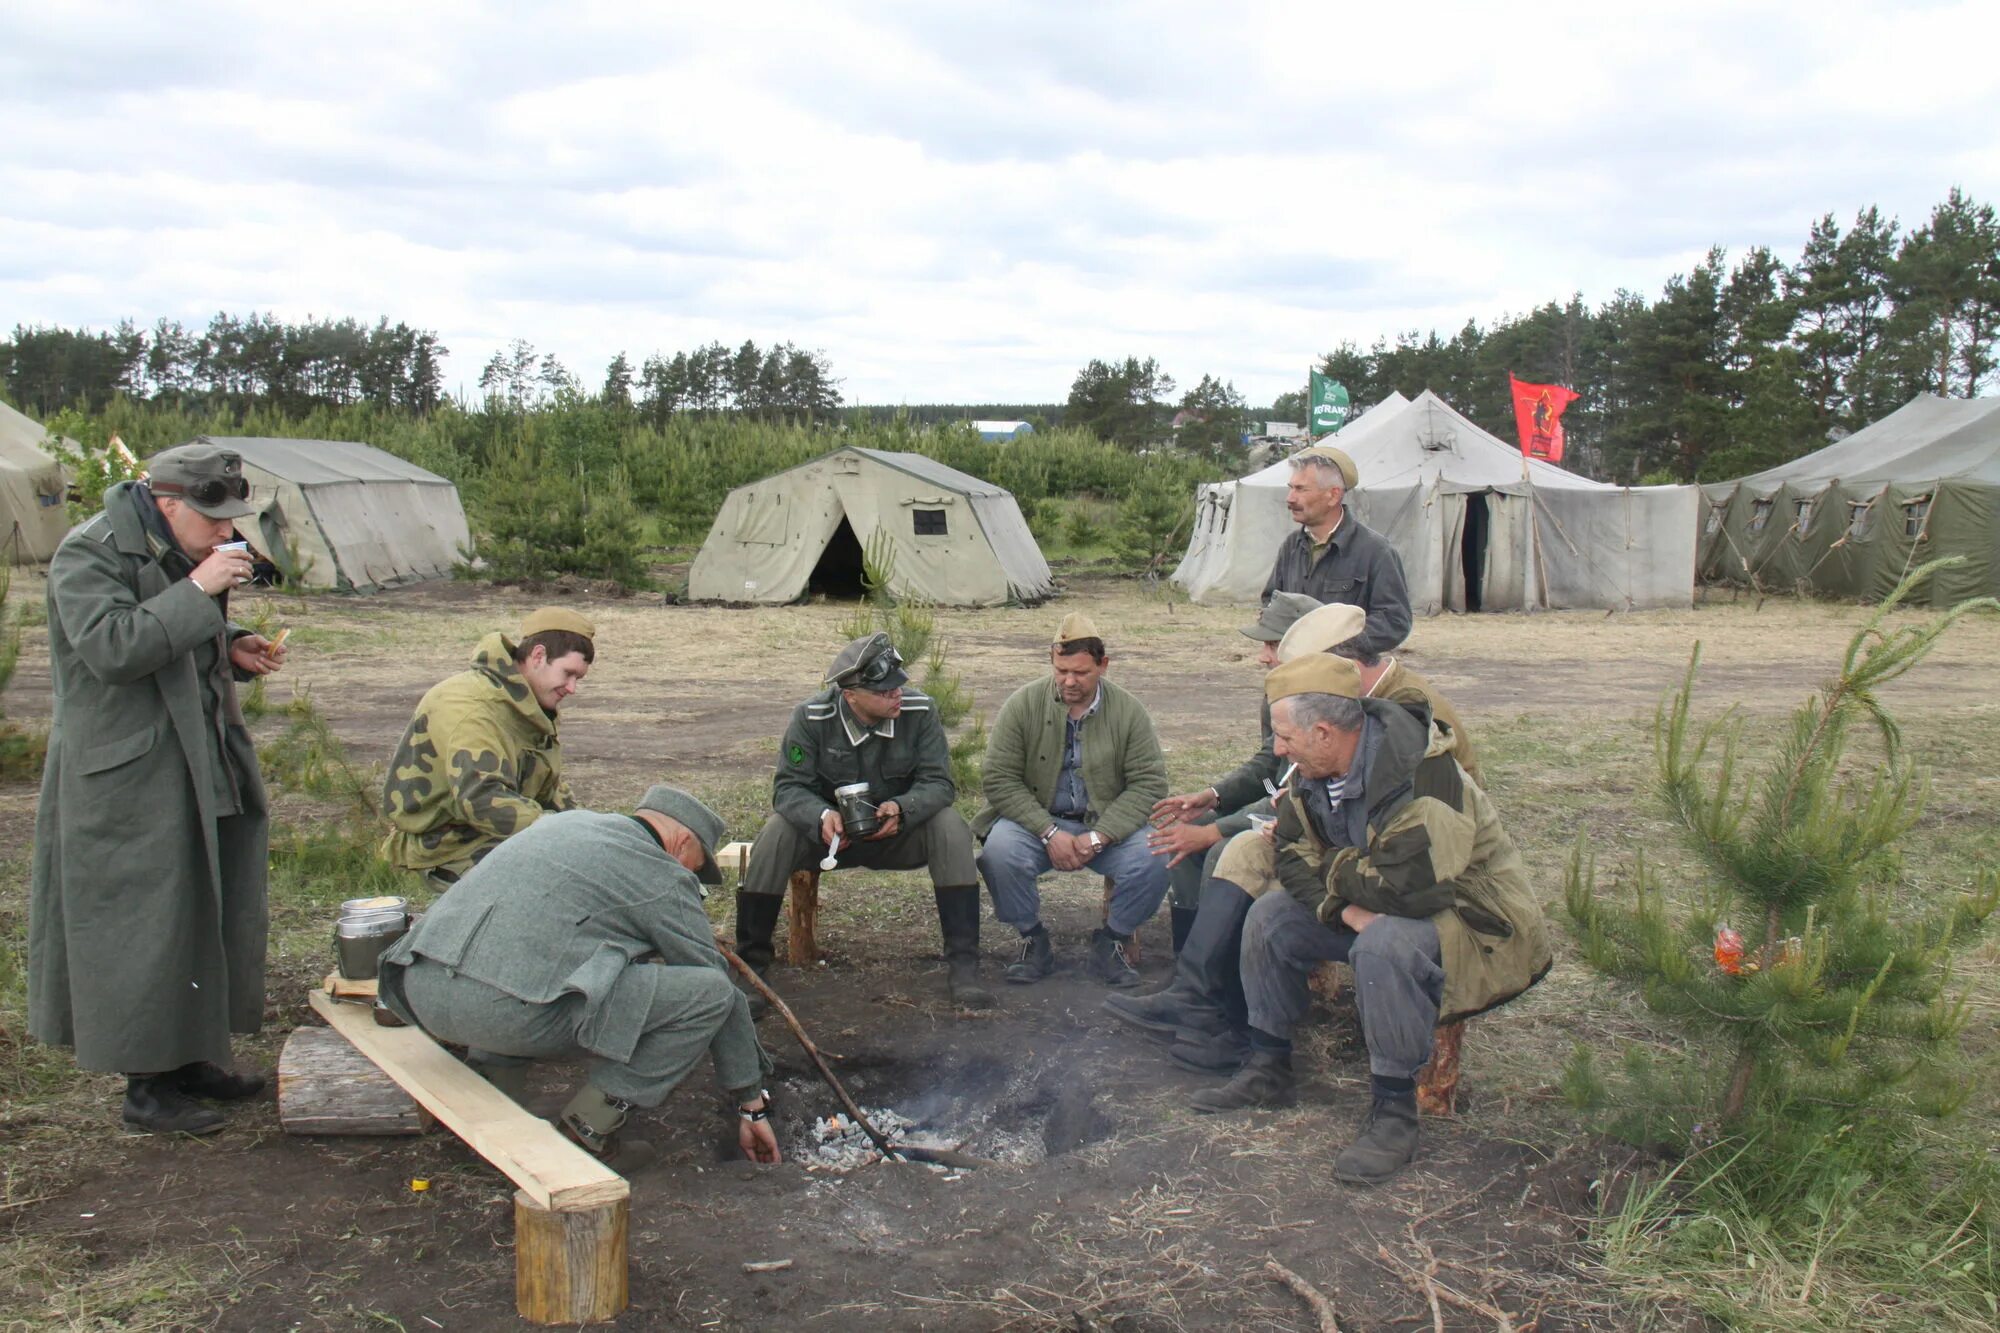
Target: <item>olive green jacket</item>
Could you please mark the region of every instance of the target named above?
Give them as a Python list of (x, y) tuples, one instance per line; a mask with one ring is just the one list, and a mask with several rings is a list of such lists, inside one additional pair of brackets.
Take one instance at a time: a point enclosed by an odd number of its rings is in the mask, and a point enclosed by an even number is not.
[(1452, 757), (1420, 704), (1415, 711), (1389, 701), (1369, 699), (1362, 705), (1381, 730), (1363, 777), (1367, 845), (1335, 847), (1315, 829), (1296, 780), (1287, 788), (1276, 826), (1278, 876), (1286, 890), (1315, 908), (1323, 921), (1336, 922), (1347, 903), (1389, 915), (1430, 918), (1437, 927), (1445, 976), (1439, 1023), (1454, 1022), (1508, 1001), (1539, 981), (1553, 961), (1546, 926), (1522, 860), (1489, 799)]
[[(1007, 818), (1038, 835), (1054, 821), (1049, 811), (1063, 760), (1067, 714), (1052, 674), (1019, 689), (1002, 705), (991, 730), (984, 766), (983, 791), (987, 804), (974, 822), (975, 832), (983, 838), (999, 818)], [(1164, 756), (1149, 714), (1134, 697), (1107, 679), (1100, 682), (1103, 696), (1098, 712), (1087, 719), (1082, 728), (1082, 777), (1090, 805), (1083, 823), (1116, 843), (1145, 827), (1155, 803), (1169, 794)]]
[[(29, 1033), (44, 1042), (73, 1046), (80, 1067), (99, 1072), (154, 1073), (199, 1060), (230, 1063), (230, 1034), (257, 1032), (265, 1009), (267, 800), (226, 659), (227, 644), (248, 631), (227, 621), (223, 605), (185, 578), (185, 555), (162, 555), (150, 544), (132, 483), (108, 488), (103, 511), (70, 533), (51, 559), (47, 595), (53, 707), (36, 827), (28, 928)], [(225, 818), (216, 798), (232, 786), (240, 812)], [(206, 685), (198, 663), (218, 663)]]
[(480, 641), (470, 668), (439, 683), (424, 695), (391, 761), (383, 789), (383, 809), (393, 828), (382, 848), (382, 856), (396, 866), (418, 871), (444, 867), (463, 872), (506, 838), (527, 828), (544, 812), (571, 809), (576, 803), (562, 777), (557, 718), (543, 709), (513, 660), (514, 643), (496, 631)]
[(1371, 697), (1387, 699), (1407, 705), (1416, 704), (1426, 707), (1438, 728), (1449, 736), (1451, 754), (1472, 779), (1483, 787), (1484, 783), (1473, 742), (1452, 705), (1421, 675), (1404, 667), (1399, 661), (1393, 661), (1388, 669), (1378, 680)]

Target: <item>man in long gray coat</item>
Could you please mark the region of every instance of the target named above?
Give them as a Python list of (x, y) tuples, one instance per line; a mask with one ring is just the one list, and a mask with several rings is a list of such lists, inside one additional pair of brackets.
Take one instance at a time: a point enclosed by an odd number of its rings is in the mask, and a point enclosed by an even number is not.
[(127, 1126), (151, 1132), (211, 1133), (224, 1123), (211, 1101), (254, 1097), (264, 1079), (231, 1072), (230, 1034), (258, 1031), (264, 1007), (268, 817), (258, 763), (235, 693), (235, 682), (278, 669), (284, 649), (228, 620), (228, 591), (250, 579), (250, 557), (243, 548), (226, 549), (236, 519), (253, 513), (239, 455), (211, 444), (190, 444), (154, 456), (146, 481), (121, 483), (106, 491), (104, 510), (69, 534), (51, 560), (47, 615), (55, 700), (37, 820), (29, 930), (29, 1031), (42, 1042), (73, 1047), (80, 1068), (128, 1075), (122, 1116)]
[(528, 1059), (589, 1057), (591, 1075), (562, 1113), (558, 1127), (582, 1147), (628, 1176), (651, 1162), (650, 1146), (618, 1135), (633, 1107), (657, 1107), (707, 1053), (739, 1113), (738, 1142), (747, 1157), (764, 1163), (780, 1160), (763, 1082), (773, 1066), (756, 1037), (745, 996), (732, 984), (702, 905), (703, 885), (722, 882), (712, 854), (723, 838), (723, 820), (687, 793), (662, 785), (649, 789), (633, 816), (578, 810), (546, 814), (498, 845), (449, 889), (380, 960), (382, 1003), (435, 1037), (469, 1047), (468, 1062), (516, 1099), (525, 1088), (517, 1073)]

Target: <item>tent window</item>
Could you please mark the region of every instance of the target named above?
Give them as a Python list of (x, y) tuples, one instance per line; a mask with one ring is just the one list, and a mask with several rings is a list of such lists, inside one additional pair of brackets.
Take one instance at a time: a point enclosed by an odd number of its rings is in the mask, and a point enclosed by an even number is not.
[(1924, 537), (1932, 496), (1924, 495), (1905, 502), (1903, 506), (1905, 517), (1905, 536), (1912, 538)]
[(1795, 500), (1795, 531), (1802, 536), (1810, 526), (1814, 504), (1812, 499)]
[(1856, 501), (1849, 504), (1849, 514), (1848, 535), (1857, 539), (1866, 536), (1869, 515), (1872, 509), (1873, 501)]
[(942, 509), (928, 509), (916, 508), (912, 510), (913, 520), (913, 528), (915, 535), (947, 535), (946, 511)]
[(1704, 531), (1709, 535), (1713, 535), (1721, 529), (1725, 505), (1711, 504)]
[(1749, 531), (1754, 533), (1762, 531), (1768, 521), (1774, 506), (1774, 501), (1766, 499), (1754, 501)]

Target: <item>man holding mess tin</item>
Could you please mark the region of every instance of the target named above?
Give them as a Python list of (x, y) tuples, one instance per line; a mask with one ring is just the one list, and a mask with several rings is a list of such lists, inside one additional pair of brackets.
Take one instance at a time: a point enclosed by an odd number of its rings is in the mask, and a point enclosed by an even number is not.
[(772, 936), (791, 874), (831, 860), (837, 865), (900, 870), (928, 868), (933, 882), (952, 1002), (964, 1008), (986, 1009), (994, 1002), (978, 977), (980, 902), (973, 833), (952, 805), (956, 797), (948, 740), (930, 697), (908, 688), (902, 658), (886, 633), (879, 631), (847, 643), (827, 670), (824, 689), (796, 707), (782, 740), (773, 785), (773, 813), (756, 837), (736, 900), (736, 950), (761, 975), (773, 960)]
[(104, 510), (68, 534), (50, 562), (47, 604), (54, 701), (36, 830), (29, 922), (29, 1031), (43, 1042), (71, 1047), (82, 1069), (126, 1074), (123, 1123), (145, 1132), (207, 1134), (225, 1124), (212, 1103), (254, 1097), (265, 1080), (231, 1070), (230, 1035), (256, 1033), (263, 1015), (268, 817), (258, 761), (235, 692), (236, 683), (280, 669), (286, 650), (228, 618), (228, 593), (251, 578), (251, 555), (234, 537), (234, 521), (254, 513), (239, 454), (204, 440), (156, 454), (144, 480), (115, 484), (104, 493)]

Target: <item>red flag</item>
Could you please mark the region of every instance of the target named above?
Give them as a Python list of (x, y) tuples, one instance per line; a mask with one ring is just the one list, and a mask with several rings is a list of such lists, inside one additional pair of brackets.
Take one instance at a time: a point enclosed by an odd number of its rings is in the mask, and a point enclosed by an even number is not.
[(1510, 374), (1509, 379), (1521, 448), (1524, 457), (1559, 463), (1563, 457), (1564, 440), (1560, 419), (1565, 408), (1581, 395), (1563, 386), (1534, 384), (1520, 381)]

